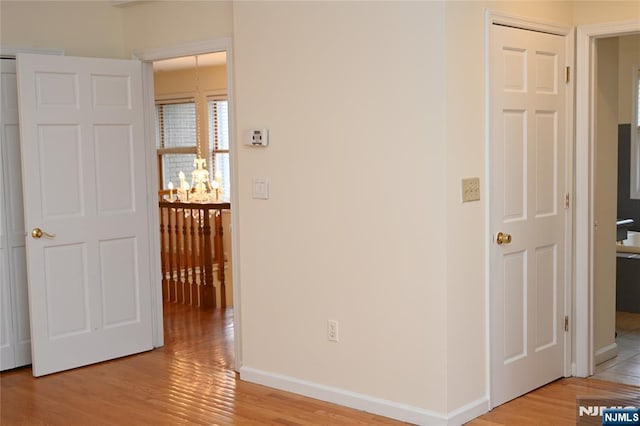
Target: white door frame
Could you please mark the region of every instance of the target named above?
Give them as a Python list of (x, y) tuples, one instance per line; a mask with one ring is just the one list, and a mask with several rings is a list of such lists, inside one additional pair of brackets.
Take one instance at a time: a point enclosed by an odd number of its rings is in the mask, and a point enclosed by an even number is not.
[[(554, 34), (565, 37), (566, 47), (566, 59), (569, 64), (573, 63), (574, 57), (574, 33), (572, 28), (556, 24), (490, 10), (485, 12), (485, 139), (485, 190), (489, 195), (488, 200), (492, 197), (488, 189), (490, 129), (490, 104), (491, 100), (489, 67), (490, 63), (490, 34), (491, 25), (496, 24), (505, 25), (517, 28)], [(566, 89), (566, 111), (565, 178), (565, 186), (570, 195), (573, 182), (573, 155), (574, 149), (573, 114), (574, 87), (570, 83)], [(572, 216), (571, 212), (575, 210), (573, 202), (566, 217), (565, 255), (564, 306), (564, 313), (571, 318), (572, 303), (573, 299), (572, 295), (573, 259)], [(486, 257), (486, 310), (485, 327), (487, 331), (486, 340), (486, 360), (487, 378), (486, 385), (487, 393), (491, 400), (491, 388), (492, 374), (491, 370), (490, 299), (490, 290), (491, 280), (490, 267), (491, 261), (490, 254), (494, 237), (489, 233), (485, 249)], [(572, 372), (571, 363), (572, 331), (570, 327), (568, 332), (564, 336), (564, 377), (570, 376)], [(490, 201), (485, 203), (485, 229), (491, 230)]]
[(578, 26), (576, 38), (576, 91), (575, 204), (575, 312), (575, 367), (574, 376), (585, 377), (592, 375), (595, 369), (595, 360), (593, 336), (594, 312), (594, 281), (593, 276), (594, 260), (594, 229), (593, 225), (594, 215), (594, 193), (595, 111), (593, 99), (595, 84), (594, 46), (597, 38), (620, 36), (640, 32), (640, 20), (625, 21)]
[[(154, 251), (151, 261), (153, 270), (151, 275), (156, 283), (160, 283), (161, 279), (159, 230), (159, 221), (156, 196), (158, 189), (156, 152), (155, 141), (155, 126), (152, 112), (155, 104), (153, 82), (153, 71), (152, 62), (186, 56), (225, 51), (227, 55), (227, 90), (229, 110), (229, 137), (232, 142), (230, 148), (230, 162), (232, 182), (238, 182), (237, 175), (237, 145), (235, 137), (233, 65), (232, 38), (222, 38), (188, 43), (166, 48), (142, 49), (133, 52), (133, 58), (144, 62), (143, 69), (144, 103), (146, 110), (145, 118), (146, 122), (147, 165), (150, 171), (147, 185), (148, 189), (149, 217), (150, 234), (152, 239), (150, 245)], [(231, 236), (233, 261), (232, 265), (234, 310), (234, 333), (235, 367), (238, 371), (242, 365), (240, 337), (240, 274), (238, 250), (238, 192), (237, 185), (231, 185), (231, 217), (232, 229)], [(158, 285), (154, 285), (151, 290), (154, 342), (154, 347), (163, 346), (162, 288)]]

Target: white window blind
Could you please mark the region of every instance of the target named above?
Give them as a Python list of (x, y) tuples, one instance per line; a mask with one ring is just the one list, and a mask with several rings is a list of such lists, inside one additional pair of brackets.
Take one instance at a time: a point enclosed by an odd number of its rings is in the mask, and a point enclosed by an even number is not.
[(194, 102), (158, 104), (156, 106), (157, 121), (157, 148), (170, 148), (190, 146), (196, 147), (196, 114)]
[(156, 103), (156, 144), (158, 156), (158, 165), (162, 188), (166, 190), (170, 181), (176, 185), (178, 181), (178, 172), (183, 171), (193, 170), (193, 162), (196, 157), (197, 150), (196, 133), (196, 108), (193, 100), (172, 100)]
[(209, 164), (211, 176), (215, 177), (217, 172), (221, 177), (222, 197), (226, 200), (230, 200), (230, 178), (229, 155), (229, 134), (228, 111), (228, 101), (225, 99), (219, 99), (211, 98), (207, 100), (209, 139), (209, 150), (211, 157)]

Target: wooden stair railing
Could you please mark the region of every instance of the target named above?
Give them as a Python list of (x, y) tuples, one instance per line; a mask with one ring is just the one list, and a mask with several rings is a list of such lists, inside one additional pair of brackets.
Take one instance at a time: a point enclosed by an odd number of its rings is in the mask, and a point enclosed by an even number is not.
[[(213, 273), (216, 272), (220, 290), (220, 306), (226, 307), (225, 259), (223, 241), (222, 211), (230, 209), (230, 203), (226, 202), (200, 203), (159, 201), (160, 215), (162, 282), (164, 300), (172, 302), (207, 308), (217, 308), (216, 292)], [(213, 233), (210, 219), (213, 218)]]

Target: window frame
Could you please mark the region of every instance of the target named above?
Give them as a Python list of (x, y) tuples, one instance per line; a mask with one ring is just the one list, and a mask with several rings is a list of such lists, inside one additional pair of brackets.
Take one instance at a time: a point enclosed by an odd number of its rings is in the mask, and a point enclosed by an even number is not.
[[(223, 154), (227, 156), (230, 168), (231, 156), (231, 147), (230, 132), (229, 113), (228, 109), (229, 105), (229, 99), (226, 91), (206, 91), (204, 98), (204, 103), (206, 111), (206, 147), (208, 168), (213, 179), (215, 175), (214, 167), (216, 154)], [(212, 118), (208, 116), (210, 111), (209, 104), (210, 101), (227, 101), (227, 134), (229, 138), (228, 145), (229, 147), (225, 149), (215, 149), (215, 140), (210, 140), (211, 130), (209, 124)], [(229, 191), (223, 191), (223, 199), (227, 200), (230, 199), (231, 177), (231, 170), (229, 170), (226, 179), (223, 177), (224, 180), (228, 181)]]

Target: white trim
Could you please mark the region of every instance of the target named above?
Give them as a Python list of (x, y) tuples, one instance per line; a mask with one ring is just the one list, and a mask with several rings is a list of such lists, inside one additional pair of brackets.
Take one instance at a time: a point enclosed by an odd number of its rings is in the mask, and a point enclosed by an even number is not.
[(601, 348), (595, 352), (595, 361), (596, 365), (611, 359), (618, 355), (618, 348), (615, 342), (605, 347)]
[[(150, 92), (145, 94), (145, 105), (154, 106), (152, 61), (168, 59), (184, 56), (223, 51), (227, 52), (227, 95), (229, 104), (229, 137), (231, 142), (230, 157), (231, 177), (233, 184), (231, 194), (232, 209), (231, 214), (232, 268), (234, 281), (233, 289), (234, 311), (234, 336), (236, 371), (242, 366), (240, 288), (241, 284), (240, 267), (238, 226), (239, 216), (239, 200), (237, 184), (238, 180), (237, 171), (237, 157), (238, 143), (235, 137), (235, 113), (233, 69), (233, 63), (232, 38), (227, 37), (217, 39), (200, 41), (169, 47), (137, 50), (133, 52), (133, 58), (146, 62), (144, 78), (144, 83)], [(154, 335), (154, 342), (156, 346), (163, 341), (162, 330), (162, 292), (160, 286), (154, 286), (152, 296), (156, 302), (152, 305), (155, 320)], [(155, 162), (155, 131), (153, 122), (147, 122), (147, 140), (148, 149), (152, 151), (154, 160), (150, 171), (156, 170), (156, 176), (149, 180), (148, 187), (151, 196), (157, 195), (157, 166)], [(156, 275), (160, 276), (160, 269), (158, 265)], [(157, 209), (150, 209), (156, 212), (157, 222)], [(156, 250), (159, 254), (159, 243)]]
[(487, 397), (483, 397), (467, 404), (459, 408), (448, 413), (447, 418), (447, 425), (461, 425), (466, 423), (475, 418), (487, 413), (490, 409), (489, 399)]
[[(485, 204), (485, 228), (487, 232), (487, 240), (485, 248), (485, 303), (486, 309), (485, 326), (487, 331), (486, 336), (486, 391), (489, 396), (489, 407), (494, 407), (491, 398), (492, 377), (491, 370), (491, 332), (490, 321), (491, 303), (490, 296), (491, 274), (491, 247), (492, 241), (490, 207), (491, 196), (489, 183), (490, 153), (491, 104), (490, 79), (490, 29), (493, 24), (502, 25), (561, 36), (565, 37), (565, 65), (570, 66), (574, 60), (574, 37), (572, 28), (548, 22), (541, 22), (530, 18), (498, 12), (486, 9), (485, 15), (485, 191), (488, 200)], [(565, 272), (564, 287), (564, 314), (571, 318), (572, 296), (572, 275), (573, 258), (572, 254), (573, 228), (573, 217), (572, 212), (576, 209), (571, 190), (573, 181), (572, 176), (573, 170), (572, 165), (575, 141), (571, 124), (573, 120), (573, 106), (574, 86), (571, 82), (566, 88), (565, 99), (566, 124), (565, 129), (565, 174), (564, 181), (565, 191), (570, 195), (570, 207), (565, 214), (565, 245), (564, 268)], [(565, 378), (573, 373), (572, 354), (571, 350), (573, 333), (570, 327), (568, 332), (564, 333), (564, 349), (563, 368)]]
[(489, 408), (493, 407), (493, 403), (491, 399), (492, 377), (491, 360), (491, 328), (490, 313), (491, 305), (490, 301), (491, 295), (491, 289), (490, 285), (491, 281), (491, 246), (492, 242), (490, 209), (490, 205), (489, 201), (492, 196), (490, 189), (489, 175), (490, 165), (490, 137), (491, 133), (490, 120), (490, 45), (490, 31), (493, 20), (498, 18), (489, 10), (485, 10), (485, 27), (484, 35), (485, 39), (484, 52), (485, 91), (484, 102), (485, 115), (484, 120), (484, 127), (485, 131), (484, 136), (485, 145), (484, 154), (484, 193), (486, 194), (485, 209), (485, 228), (486, 232), (485, 249), (485, 328), (485, 394), (488, 398)]
[(240, 372), (240, 378), (245, 381), (259, 384), (277, 389), (302, 395), (320, 400), (387, 417), (415, 424), (425, 424), (437, 426), (459, 425), (469, 421), (489, 411), (489, 402), (486, 396), (445, 414), (405, 404), (399, 403), (346, 390), (273, 373), (249, 367), (241, 367)]
[[(217, 39), (192, 42), (176, 46), (147, 49), (133, 50), (133, 57), (142, 61), (155, 61), (185, 56), (226, 51), (228, 57), (231, 46), (231, 38), (227, 37)], [(230, 61), (227, 56), (227, 70)]]
[(572, 349), (575, 333), (573, 326), (574, 286), (574, 223), (575, 201), (574, 178), (574, 158), (576, 141), (575, 136), (574, 122), (575, 76), (575, 33), (572, 29), (566, 36), (566, 61), (565, 66), (569, 66), (569, 82), (566, 87), (565, 99), (566, 105), (566, 118), (565, 135), (566, 139), (565, 150), (565, 190), (568, 197), (569, 205), (565, 219), (565, 262), (564, 269), (565, 275), (564, 310), (565, 316), (569, 318), (569, 328), (564, 334), (564, 347), (565, 351), (564, 368), (564, 376), (569, 377), (573, 375), (573, 363), (574, 353)]
[(484, 398), (473, 402), (452, 412), (448, 415), (416, 407), (341, 389), (268, 372), (248, 367), (241, 367), (240, 372), (241, 380), (259, 384), (281, 390), (298, 394), (386, 417), (416, 424), (426, 424), (436, 426), (456, 425), (472, 419), (488, 411), (488, 400)]
[(149, 103), (149, 99), (154, 99), (153, 76), (153, 68), (151, 63), (142, 63), (143, 106), (145, 126), (145, 132), (147, 179), (148, 226), (150, 257), (149, 265), (150, 269), (149, 274), (151, 281), (150, 289), (152, 324), (152, 342), (154, 347), (164, 346), (164, 334), (162, 308), (163, 300), (161, 286), (162, 279), (160, 254), (159, 215), (157, 206), (158, 180), (157, 159), (155, 129), (155, 108), (145, 108)]
[(538, 21), (530, 18), (511, 14), (509, 14), (498, 11), (486, 10), (486, 21), (488, 25), (495, 24), (509, 26), (522, 29), (559, 35), (563, 36), (567, 35), (571, 32), (571, 28), (554, 23)]
[(593, 48), (596, 38), (623, 35), (640, 32), (640, 20), (627, 21), (578, 26), (576, 40), (576, 123), (575, 172), (575, 246), (575, 321), (575, 374), (580, 377), (586, 377), (593, 374), (595, 365), (593, 334), (593, 290), (593, 205), (594, 117), (592, 93), (594, 93), (594, 73)]

